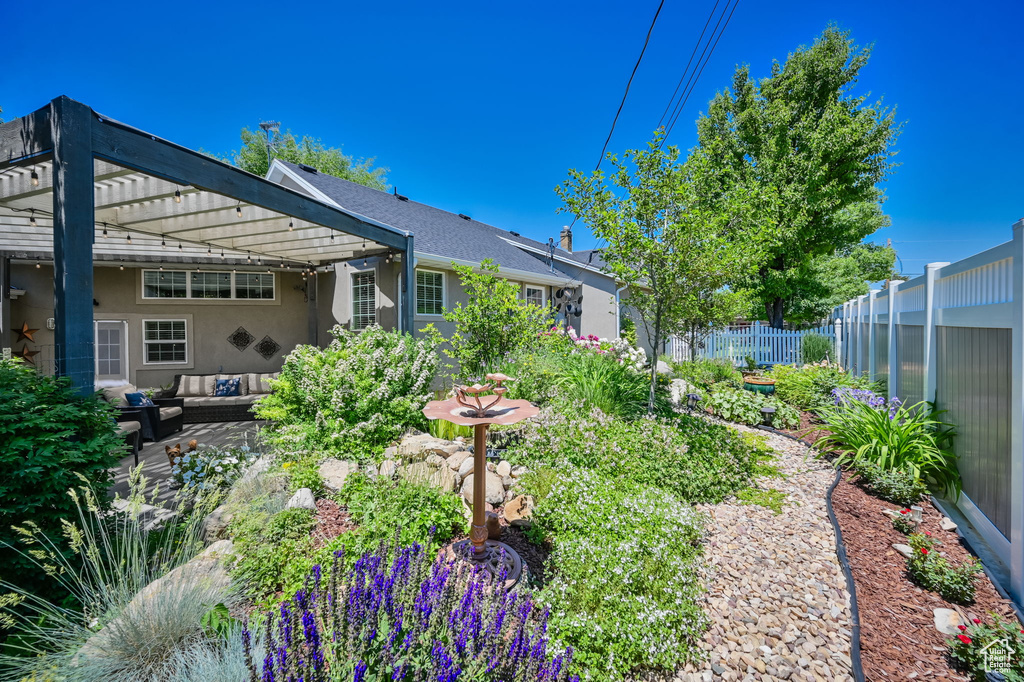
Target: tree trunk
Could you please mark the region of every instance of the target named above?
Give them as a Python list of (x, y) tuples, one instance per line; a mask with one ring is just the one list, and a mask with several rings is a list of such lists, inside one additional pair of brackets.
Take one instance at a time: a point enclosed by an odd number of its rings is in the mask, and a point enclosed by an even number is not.
[(784, 299), (780, 298), (776, 298), (771, 301), (765, 303), (765, 308), (770, 327), (776, 329), (782, 329), (784, 324), (784, 315), (783, 311)]
[(661, 314), (657, 313), (655, 319), (655, 323), (653, 345), (654, 351), (651, 366), (649, 395), (648, 406), (648, 414), (654, 414), (655, 391), (657, 376), (658, 349), (660, 348), (661, 334)]

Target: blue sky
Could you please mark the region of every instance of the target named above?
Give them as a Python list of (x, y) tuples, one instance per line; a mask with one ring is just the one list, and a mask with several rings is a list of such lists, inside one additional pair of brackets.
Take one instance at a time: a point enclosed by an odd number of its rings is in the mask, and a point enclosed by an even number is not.
[[(65, 93), (112, 117), (190, 147), (226, 152), (238, 147), (238, 129), (273, 117), (295, 132), (314, 135), (354, 156), (374, 156), (390, 169), (388, 180), (409, 197), (544, 240), (572, 218), (555, 213), (561, 204), (553, 191), (570, 167), (593, 168), (657, 4), (656, 0), (625, 2), (264, 3), (260, 2), (89, 3), (60, 1), (7, 4), (0, 12), (5, 27), (6, 65), (0, 74), (0, 103), (8, 120)], [(948, 2), (741, 2), (669, 140), (687, 149), (695, 140), (694, 121), (716, 91), (728, 86), (735, 65), (747, 62), (756, 76), (766, 75), (773, 60), (812, 40), (831, 20), (850, 30), (858, 43), (875, 43), (874, 56), (860, 78), (862, 89), (894, 106), (907, 127), (898, 144), (900, 166), (886, 185), (892, 225), (873, 239), (893, 238), (906, 273), (920, 273), (926, 261), (955, 260), (1010, 239), (1012, 223), (1024, 215), (1024, 55), (1016, 34), (1024, 18), (1024, 3), (1005, 1), (976, 5)], [(617, 152), (643, 144), (657, 125), (713, 2), (667, 0), (609, 148)], [(576, 248), (593, 247), (593, 237), (577, 228)]]

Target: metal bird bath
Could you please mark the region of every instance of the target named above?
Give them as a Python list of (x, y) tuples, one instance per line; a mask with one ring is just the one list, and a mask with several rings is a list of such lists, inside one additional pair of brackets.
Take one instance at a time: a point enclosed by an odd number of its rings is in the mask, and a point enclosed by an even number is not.
[(474, 426), (473, 518), (469, 540), (456, 543), (453, 548), (456, 555), (467, 558), (495, 579), (504, 579), (508, 585), (514, 585), (522, 573), (522, 560), (511, 547), (501, 542), (488, 540), (488, 532), (486, 527), (485, 504), (487, 474), (486, 463), (486, 431), (490, 424), (514, 424), (538, 414), (538, 408), (525, 400), (508, 400), (504, 396), (508, 389), (502, 384), (513, 379), (502, 374), (487, 374), (485, 385), (457, 386), (453, 397), (443, 401), (430, 401), (422, 411), (428, 419), (443, 419), (459, 425)]

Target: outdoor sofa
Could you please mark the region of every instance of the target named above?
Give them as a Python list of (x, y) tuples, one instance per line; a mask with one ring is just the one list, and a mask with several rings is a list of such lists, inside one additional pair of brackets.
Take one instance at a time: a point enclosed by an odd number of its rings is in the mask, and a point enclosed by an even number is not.
[[(278, 378), (279, 372), (269, 373), (217, 374), (205, 375), (175, 375), (173, 386), (160, 394), (169, 398), (182, 401), (184, 423), (195, 423), (255, 420), (251, 410), (255, 401), (271, 392), (269, 380)], [(238, 395), (224, 396), (214, 396), (218, 379), (239, 379)]]
[(131, 417), (128, 421), (136, 421), (140, 423), (142, 441), (158, 441), (183, 429), (183, 407), (181, 399), (154, 397), (152, 406), (129, 406), (125, 394), (139, 392), (138, 388), (130, 384), (120, 386), (104, 388), (102, 392), (105, 399), (124, 413), (129, 412)]

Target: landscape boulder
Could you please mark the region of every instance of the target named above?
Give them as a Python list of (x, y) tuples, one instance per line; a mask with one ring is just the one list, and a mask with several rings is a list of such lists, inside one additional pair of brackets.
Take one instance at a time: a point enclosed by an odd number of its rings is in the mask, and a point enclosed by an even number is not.
[(465, 450), (459, 450), (447, 458), (446, 463), (453, 471), (458, 471), (466, 459), (472, 459), (472, 454)]
[[(505, 499), (505, 490), (499, 477), (488, 470), (486, 473), (485, 501), (490, 504), (495, 505), (501, 504)], [(474, 493), (473, 489), (475, 473), (465, 478), (462, 483), (461, 493), (464, 499), (472, 506), (474, 499)]]
[(505, 504), (503, 511), (503, 515), (505, 519), (511, 526), (520, 527), (529, 527), (532, 523), (531, 518), (534, 507), (534, 498), (529, 495), (520, 495), (515, 497)]
[(349, 462), (332, 458), (329, 458), (322, 463), (319, 468), (319, 473), (325, 484), (328, 488), (334, 491), (340, 490), (344, 485), (348, 475), (359, 470), (359, 465), (354, 462)]
[(397, 472), (398, 464), (393, 460), (389, 459), (385, 459), (381, 464), (379, 468), (379, 475), (386, 478), (393, 478)]
[(288, 501), (286, 505), (287, 509), (298, 508), (312, 510), (316, 510), (315, 500), (311, 489), (307, 488), (299, 488), (296, 492)]
[(216, 541), (224, 538), (227, 528), (231, 521), (233, 515), (229, 512), (227, 504), (222, 504), (205, 517), (201, 525), (201, 532), (203, 541), (205, 545), (209, 545)]

